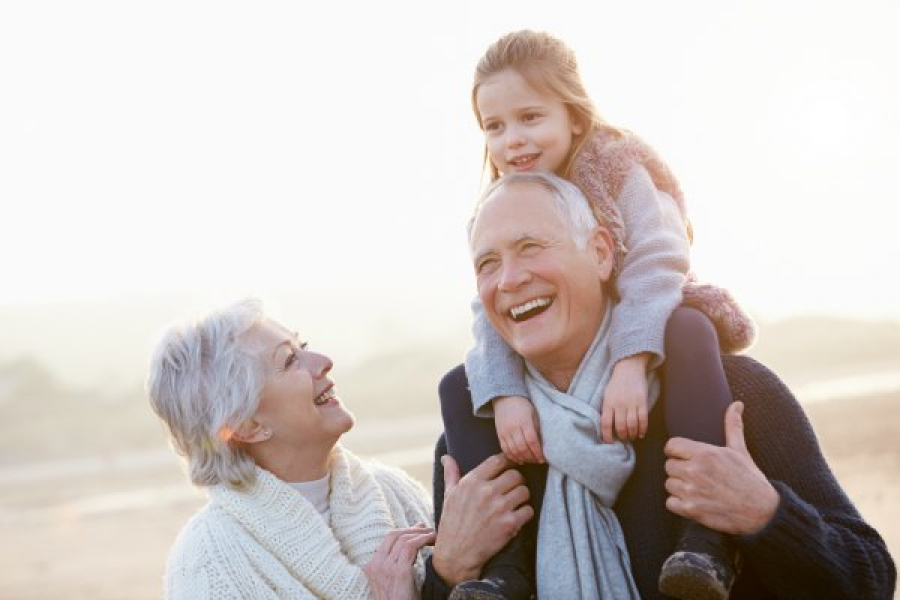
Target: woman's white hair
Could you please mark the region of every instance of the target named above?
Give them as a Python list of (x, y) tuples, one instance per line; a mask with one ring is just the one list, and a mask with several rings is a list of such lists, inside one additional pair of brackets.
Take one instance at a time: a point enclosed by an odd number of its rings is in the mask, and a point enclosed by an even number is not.
[(484, 191), (478, 201), (468, 225), (468, 236), (470, 243), (475, 222), (481, 212), (499, 190), (517, 184), (537, 184), (552, 193), (554, 209), (569, 227), (573, 240), (578, 248), (583, 249), (594, 229), (599, 223), (587, 199), (578, 187), (569, 181), (551, 173), (543, 172), (518, 172), (505, 175), (494, 181)]
[(146, 387), (153, 410), (167, 425), (175, 451), (186, 459), (190, 478), (196, 486), (209, 486), (223, 483), (234, 487), (242, 487), (255, 481), (255, 463), (230, 436), (257, 411), (264, 382), (265, 368), (260, 353), (248, 344), (245, 335), (252, 326), (265, 318), (261, 303), (254, 299), (247, 299), (226, 308), (215, 311), (193, 322), (173, 326), (166, 332), (156, 348), (150, 366)]

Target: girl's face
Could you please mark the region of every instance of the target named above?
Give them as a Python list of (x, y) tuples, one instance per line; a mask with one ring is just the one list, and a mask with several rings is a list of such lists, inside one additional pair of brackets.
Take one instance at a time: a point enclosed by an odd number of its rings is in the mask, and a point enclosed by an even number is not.
[(516, 70), (506, 69), (487, 78), (479, 87), (476, 94), (476, 104), (481, 120), (490, 159), (501, 174), (517, 171), (534, 171), (559, 173), (568, 156), (574, 137), (582, 133), (580, 126), (573, 122), (565, 105), (559, 98), (542, 93), (535, 89)]

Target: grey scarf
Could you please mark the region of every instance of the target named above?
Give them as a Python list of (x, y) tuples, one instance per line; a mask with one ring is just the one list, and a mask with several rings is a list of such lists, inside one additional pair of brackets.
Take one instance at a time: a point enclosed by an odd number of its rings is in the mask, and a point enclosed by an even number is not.
[[(633, 470), (635, 459), (632, 447), (624, 443), (604, 444), (599, 443), (600, 415), (603, 395), (612, 370), (608, 334), (612, 307), (608, 306), (602, 326), (580, 365), (567, 392), (558, 391), (528, 362), (526, 382), (532, 401), (539, 414), (544, 450), (549, 466), (538, 531), (537, 570), (538, 598), (605, 598), (609, 599), (640, 598), (632, 576), (623, 533), (612, 507), (620, 490)], [(659, 389), (656, 377), (651, 374), (648, 382), (650, 406), (655, 402)]]

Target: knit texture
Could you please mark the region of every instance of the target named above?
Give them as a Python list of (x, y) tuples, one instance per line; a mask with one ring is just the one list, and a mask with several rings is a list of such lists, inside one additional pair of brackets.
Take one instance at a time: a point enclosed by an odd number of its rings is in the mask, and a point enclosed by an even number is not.
[[(691, 240), (693, 234), (687, 215), (685, 200), (676, 177), (652, 147), (636, 135), (607, 128), (599, 131), (581, 149), (573, 162), (571, 179), (591, 201), (595, 212), (609, 227), (615, 241), (617, 272), (627, 266), (628, 254), (636, 248), (628, 239), (630, 224), (622, 214), (621, 194), (632, 171), (638, 165), (645, 169), (656, 189), (673, 199), (685, 222), (685, 235)], [(726, 290), (709, 284), (700, 284), (696, 276), (692, 273), (684, 281), (684, 303), (705, 313), (715, 324), (723, 353), (736, 353), (751, 347), (756, 337), (756, 327), (753, 320)]]
[[(391, 529), (411, 526), (418, 522), (431, 523), (428, 494), (402, 471), (362, 460), (338, 445), (333, 455), (331, 468), (330, 523), (298, 492), (267, 471), (258, 468), (256, 484), (245, 490), (236, 490), (224, 485), (212, 486), (209, 491), (209, 503), (190, 520), (179, 535), (169, 557), (166, 579), (166, 596), (171, 599), (273, 598), (369, 598), (371, 594), (363, 569)], [(415, 564), (417, 584), (424, 578), (424, 557), (420, 555)]]
[[(744, 430), (748, 449), (757, 465), (777, 488), (781, 498), (776, 514), (766, 528), (754, 535), (735, 538), (745, 563), (730, 596), (733, 600), (798, 599), (892, 599), (896, 583), (896, 567), (881, 536), (865, 522), (839, 485), (822, 454), (817, 440), (802, 408), (780, 379), (763, 365), (746, 356), (723, 356), (723, 364), (734, 399), (744, 402)], [(635, 443), (636, 465), (615, 506), (632, 562), (632, 572), (642, 599), (664, 598), (656, 588), (661, 566), (676, 545), (681, 528), (680, 518), (665, 509), (665, 457), (663, 449), (668, 437), (664, 420), (665, 384), (662, 395), (651, 413), (647, 436)], [(449, 591), (429, 563), (424, 598), (444, 598)], [(443, 474), (439, 460), (435, 462), (434, 484), (435, 510), (439, 518), (443, 497)], [(541, 498), (540, 478), (535, 476), (532, 497)], [(436, 449), (436, 457), (446, 452), (442, 437)], [(559, 590), (560, 597), (565, 597), (566, 590)]]

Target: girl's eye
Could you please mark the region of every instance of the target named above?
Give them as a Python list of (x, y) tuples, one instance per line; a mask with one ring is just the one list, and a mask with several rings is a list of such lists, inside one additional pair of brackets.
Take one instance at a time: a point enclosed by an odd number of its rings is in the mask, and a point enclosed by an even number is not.
[(487, 122), (484, 127), (484, 131), (488, 133), (495, 133), (500, 131), (501, 127), (500, 123), (496, 122)]

